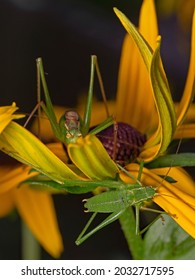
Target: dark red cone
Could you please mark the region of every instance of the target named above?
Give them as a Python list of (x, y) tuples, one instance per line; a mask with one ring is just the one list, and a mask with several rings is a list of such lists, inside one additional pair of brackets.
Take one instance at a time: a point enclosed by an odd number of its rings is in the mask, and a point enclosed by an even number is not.
[(120, 163), (122, 163), (133, 162), (138, 155), (139, 155), (141, 148), (144, 144), (146, 141), (146, 135), (142, 134), (137, 130), (131, 126), (127, 124), (120, 122), (115, 125), (110, 126), (96, 135), (102, 143), (105, 148), (112, 159)]

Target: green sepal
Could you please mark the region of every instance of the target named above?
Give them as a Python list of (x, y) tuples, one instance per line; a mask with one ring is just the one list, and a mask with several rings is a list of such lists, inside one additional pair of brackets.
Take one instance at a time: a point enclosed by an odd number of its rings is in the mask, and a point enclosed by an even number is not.
[(145, 167), (152, 169), (153, 168), (171, 167), (179, 166), (186, 167), (195, 166), (195, 153), (181, 153), (179, 154), (172, 154), (168, 155), (160, 156), (151, 162), (146, 164), (145, 163)]

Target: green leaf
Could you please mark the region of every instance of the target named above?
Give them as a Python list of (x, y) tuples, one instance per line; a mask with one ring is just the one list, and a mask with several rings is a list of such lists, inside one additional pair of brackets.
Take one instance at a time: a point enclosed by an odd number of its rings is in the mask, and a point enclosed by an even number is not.
[(148, 168), (158, 168), (167, 167), (182, 166), (184, 167), (195, 166), (195, 153), (182, 153), (178, 154), (173, 154), (162, 156), (160, 156), (156, 159), (149, 163), (145, 165)]
[(195, 260), (195, 240), (190, 236), (168, 215), (164, 214), (161, 219), (157, 220), (149, 229), (146, 234), (144, 240), (144, 259), (163, 260)]
[(125, 184), (121, 181), (106, 180), (98, 181), (94, 181), (74, 180), (66, 180), (63, 184), (58, 182), (47, 179), (47, 177), (42, 175), (39, 175), (24, 181), (20, 184), (27, 184), (37, 188), (38, 189), (42, 187), (54, 189), (58, 191), (65, 191), (70, 193), (79, 194), (90, 192), (96, 188), (99, 187), (103, 187), (111, 189), (119, 189), (127, 187), (131, 188), (133, 186), (130, 184)]
[(26, 181), (22, 183), (26, 183), (40, 190), (40, 187), (43, 187), (47, 189), (54, 189), (61, 192), (66, 192), (74, 194), (81, 194), (90, 192), (96, 188), (96, 186), (78, 186), (74, 186), (68, 187), (58, 183), (54, 181), (48, 180), (40, 181), (26, 180)]

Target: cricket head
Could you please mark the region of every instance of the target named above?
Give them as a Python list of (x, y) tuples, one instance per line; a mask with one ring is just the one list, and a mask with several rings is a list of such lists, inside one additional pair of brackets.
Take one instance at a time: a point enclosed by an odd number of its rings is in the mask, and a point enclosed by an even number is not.
[(66, 144), (75, 143), (78, 137), (79, 137), (82, 135), (80, 129), (80, 118), (79, 114), (75, 111), (69, 110), (70, 111), (66, 111), (64, 115), (61, 118), (59, 124), (62, 130), (62, 132), (64, 136), (64, 140)]

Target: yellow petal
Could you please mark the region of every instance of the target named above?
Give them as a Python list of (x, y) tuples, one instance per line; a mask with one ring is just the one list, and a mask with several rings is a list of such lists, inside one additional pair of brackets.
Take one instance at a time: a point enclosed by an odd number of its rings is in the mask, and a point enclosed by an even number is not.
[(193, 123), (191, 124), (184, 124), (179, 126), (175, 132), (174, 137), (174, 139), (183, 139), (188, 138), (186, 139), (195, 138), (195, 124)]
[(4, 193), (0, 193), (0, 217), (3, 217), (7, 215), (13, 210), (14, 206), (14, 204), (13, 191), (11, 191)]
[(191, 102), (192, 102), (195, 92), (195, 13), (194, 11), (192, 25), (191, 44), (191, 50), (190, 61), (189, 65), (188, 74), (184, 91), (182, 98), (180, 102), (179, 107), (177, 111), (178, 118), (177, 121), (177, 125), (178, 125), (183, 122), (184, 119), (189, 107)]
[(16, 115), (12, 114), (19, 108), (17, 107), (16, 106), (15, 102), (13, 102), (11, 106), (6, 106), (0, 107), (0, 134), (8, 124), (14, 119), (18, 119), (24, 117), (24, 115), (18, 114), (19, 115), (14, 114)]
[[(145, 133), (152, 126), (154, 129), (153, 121), (156, 113), (156, 109), (154, 105), (154, 101), (152, 93), (151, 85), (149, 80), (149, 76), (139, 52), (132, 39), (129, 34), (125, 36), (122, 48), (119, 71), (118, 77), (117, 94), (116, 111), (116, 115), (117, 121), (122, 121), (131, 125), (137, 128), (140, 132)], [(147, 101), (147, 107), (145, 105)]]
[[(186, 115), (185, 120), (184, 118), (184, 123), (188, 123), (195, 122), (195, 104), (193, 103), (191, 103)], [(177, 107), (177, 104), (176, 105)], [(176, 111), (177, 113), (177, 110)]]
[(78, 176), (66, 165), (56, 156), (37, 138), (23, 127), (19, 125), (12, 121), (4, 130), (0, 137), (0, 149), (7, 153), (18, 160), (34, 168), (44, 174), (45, 174), (53, 180), (61, 183), (68, 179), (83, 179)]
[[(195, 238), (195, 222), (194, 218), (195, 212), (195, 208), (194, 204), (191, 205), (186, 202), (182, 200), (181, 201), (179, 196), (174, 196), (172, 192), (169, 191), (165, 188), (161, 187), (161, 189), (159, 189), (159, 195), (155, 197), (154, 197), (153, 201), (156, 203), (168, 213), (169, 213), (174, 220), (190, 235), (194, 238)], [(185, 198), (188, 199), (192, 197), (188, 196)], [(193, 199), (193, 203), (195, 203), (195, 199)], [(181, 195), (183, 196), (182, 192)]]
[[(194, 238), (195, 238), (195, 222), (194, 218), (195, 212), (195, 198), (187, 193), (180, 190), (184, 189), (184, 187), (185, 181), (177, 182), (177, 186), (175, 184), (171, 184), (154, 173), (159, 172), (159, 170), (150, 170), (143, 168), (141, 176), (141, 181), (143, 185), (149, 185), (156, 188), (158, 194), (152, 199), (156, 203), (168, 213), (170, 214), (172, 218)], [(131, 174), (137, 178), (139, 171), (139, 165), (135, 164), (129, 164), (126, 168)], [(123, 173), (121, 173), (120, 176), (123, 181), (127, 183), (132, 181), (132, 179)], [(181, 173), (182, 173), (180, 169), (175, 168), (174, 172), (178, 173), (180, 179), (185, 177), (180, 177)], [(190, 180), (190, 192), (192, 185), (192, 180)], [(173, 179), (177, 180), (177, 176)], [(185, 189), (188, 189), (187, 184)], [(178, 187), (179, 183), (181, 187)], [(187, 180), (186, 184), (189, 182)]]
[(26, 185), (23, 185), (19, 188), (15, 189), (15, 203), (20, 215), (29, 228), (47, 252), (53, 256), (53, 257), (58, 258), (62, 252), (63, 248), (63, 244), (58, 225), (54, 207), (53, 202), (51, 197), (48, 193), (34, 190)]
[[(139, 52), (130, 35), (126, 35), (122, 48), (118, 80), (117, 97), (117, 120), (126, 122), (137, 128), (137, 129), (143, 133), (148, 132), (151, 127), (154, 129), (156, 125), (153, 123), (156, 113), (156, 108), (155, 108), (151, 85), (149, 80), (149, 76)], [(156, 14), (154, 4), (152, 0), (148, 0), (143, 2), (141, 9), (139, 21), (139, 31), (148, 42), (153, 49), (156, 45), (156, 40), (158, 33)], [(148, 14), (151, 16), (148, 19)], [(144, 105), (147, 103), (147, 106)]]
[(54, 143), (56, 142), (47, 144), (47, 147), (62, 161), (66, 163), (69, 161), (67, 160), (69, 160), (64, 148), (62, 143), (60, 142), (58, 142)]
[[(181, 191), (190, 195), (193, 197), (195, 197), (195, 184), (193, 179), (192, 178), (183, 168), (179, 167), (169, 167), (165, 168), (159, 168), (151, 169), (151, 171), (158, 175), (169, 176), (174, 179), (176, 180), (176, 182), (171, 184), (171, 191), (173, 191), (176, 187), (176, 189), (180, 189)], [(170, 161), (170, 165), (172, 164)]]
[[(137, 108), (139, 111), (139, 104), (140, 100), (139, 95), (139, 91), (137, 91), (137, 86), (139, 83), (139, 63), (140, 59), (139, 54), (136, 47), (133, 42), (133, 41), (129, 35), (126, 35), (123, 43), (120, 62), (120, 66), (118, 76), (117, 96), (116, 109), (116, 116), (118, 121), (122, 121), (130, 124), (138, 129), (137, 122)], [(136, 117), (134, 117), (135, 115), (136, 113)]]
[[(151, 138), (155, 140), (152, 144), (150, 139), (145, 143), (143, 152), (141, 153), (140, 158), (144, 159), (145, 162), (150, 161), (155, 158), (159, 154), (161, 154), (165, 152), (171, 141), (176, 128), (176, 118), (174, 106), (173, 102), (166, 77), (161, 61), (160, 54), (160, 36), (157, 42), (158, 45), (152, 57), (150, 73), (154, 96), (159, 116), (159, 128), (158, 130), (159, 136), (155, 133), (155, 139), (152, 135)], [(157, 149), (152, 149), (153, 154), (149, 155), (147, 149), (155, 145)], [(160, 139), (160, 145), (157, 145), (156, 144), (156, 139)], [(147, 157), (145, 151), (146, 149)]]
[(141, 7), (139, 21), (139, 30), (140, 32), (153, 49), (155, 49), (156, 45), (156, 39), (158, 35), (158, 28), (157, 19), (154, 1), (152, 0), (144, 0)]
[(92, 179), (100, 180), (107, 178), (114, 178), (119, 170), (114, 162), (110, 157), (100, 141), (93, 135), (88, 135), (85, 137), (78, 137), (76, 144), (68, 144), (68, 153), (73, 163), (87, 176)]
[(29, 167), (23, 165), (17, 166), (7, 166), (1, 165), (0, 168), (0, 195), (1, 195), (15, 188), (23, 181), (36, 175), (36, 173), (34, 172), (29, 173), (30, 169)]

